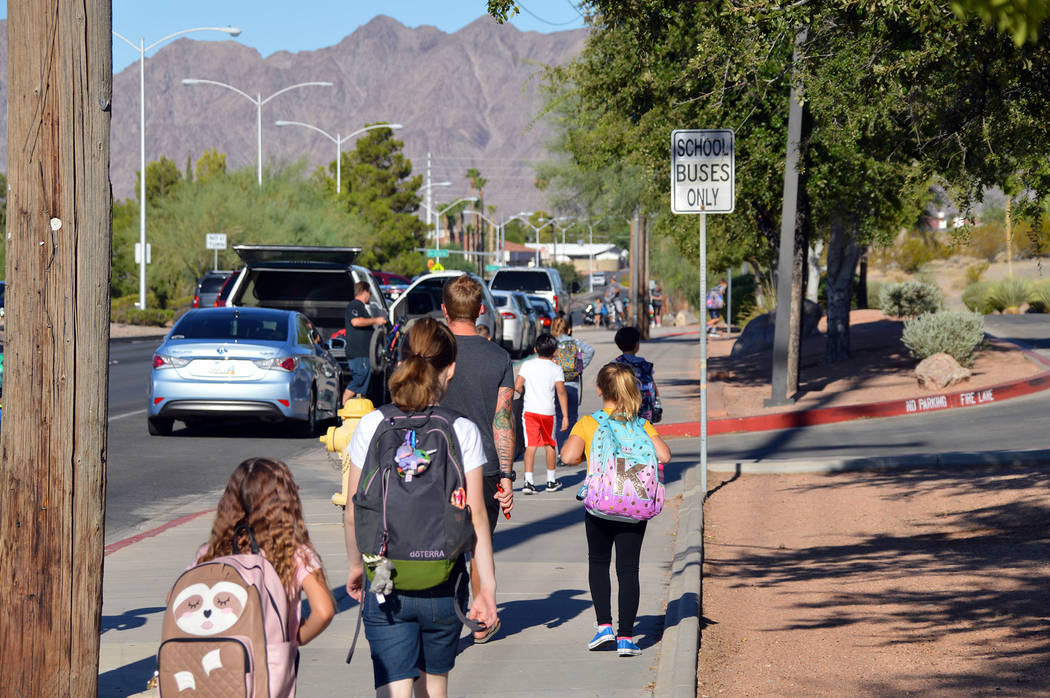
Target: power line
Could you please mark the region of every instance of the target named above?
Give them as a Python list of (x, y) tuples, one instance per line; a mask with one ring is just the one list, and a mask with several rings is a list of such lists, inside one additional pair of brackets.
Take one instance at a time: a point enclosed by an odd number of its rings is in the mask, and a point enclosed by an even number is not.
[[(540, 22), (553, 26), (564, 26), (578, 22), (577, 18), (573, 18), (565, 22), (552, 22), (539, 16), (530, 10), (523, 4), (520, 1), (516, 3), (521, 9)], [(576, 10), (577, 14), (581, 14)]]

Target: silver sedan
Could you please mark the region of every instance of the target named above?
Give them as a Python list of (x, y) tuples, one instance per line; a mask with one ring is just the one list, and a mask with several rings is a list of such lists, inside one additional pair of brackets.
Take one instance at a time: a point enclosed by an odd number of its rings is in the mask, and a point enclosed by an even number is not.
[(150, 435), (170, 435), (175, 419), (191, 424), (204, 424), (232, 418), (250, 418), (273, 422), (293, 422), (304, 436), (315, 434), (319, 420), (335, 418), (340, 405), (339, 369), (306, 316), (298, 312), (264, 308), (229, 307), (191, 310), (178, 320), (154, 355), (148, 399), (148, 424)]

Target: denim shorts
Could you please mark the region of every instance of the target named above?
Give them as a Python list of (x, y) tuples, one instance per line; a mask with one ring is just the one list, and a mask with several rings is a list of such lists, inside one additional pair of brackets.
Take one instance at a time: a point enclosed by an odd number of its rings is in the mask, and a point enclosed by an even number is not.
[[(463, 625), (454, 608), (455, 596), (449, 593), (432, 595), (427, 592), (395, 592), (387, 596), (385, 604), (379, 605), (375, 594), (366, 593), (363, 611), (363, 622), (373, 663), (374, 683), (376, 688), (406, 678), (417, 678), (421, 669), (429, 674), (446, 674), (453, 668)], [(465, 604), (466, 584), (462, 584), (460, 596), (461, 610)]]
[(367, 393), (371, 375), (371, 364), (368, 356), (352, 358), (348, 360), (348, 366), (350, 377), (346, 387), (352, 392), (362, 395)]

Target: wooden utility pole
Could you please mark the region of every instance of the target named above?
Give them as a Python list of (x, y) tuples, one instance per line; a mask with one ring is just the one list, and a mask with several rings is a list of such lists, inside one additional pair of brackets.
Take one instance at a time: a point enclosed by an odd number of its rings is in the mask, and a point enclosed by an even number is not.
[(638, 280), (638, 292), (635, 310), (636, 324), (643, 340), (648, 340), (650, 327), (648, 310), (649, 292), (648, 281), (649, 251), (649, 220), (647, 216), (639, 217), (638, 233), (638, 248), (639, 260), (637, 276)]
[(111, 75), (111, 0), (8, 0), (8, 184), (6, 279), (5, 385), (0, 457), (0, 693), (13, 696), (95, 696), (97, 689), (104, 523), (111, 233), (111, 194), (109, 180)]

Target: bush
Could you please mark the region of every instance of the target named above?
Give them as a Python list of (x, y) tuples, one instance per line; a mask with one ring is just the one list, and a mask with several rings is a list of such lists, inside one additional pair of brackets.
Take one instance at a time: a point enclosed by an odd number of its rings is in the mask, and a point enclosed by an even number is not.
[(888, 283), (881, 288), (879, 296), (879, 307), (887, 316), (902, 318), (913, 318), (924, 314), (937, 312), (942, 306), (942, 294), (939, 288), (934, 284), (915, 281), (906, 281), (895, 283)]
[(919, 270), (933, 259), (933, 254), (926, 243), (923, 240), (916, 237), (909, 237), (897, 248), (896, 261), (902, 270), (909, 273), (913, 273)]
[(971, 312), (983, 315), (989, 314), (1000, 310), (991, 299), (990, 291), (995, 282), (979, 281), (968, 285), (962, 294), (962, 302)]
[(921, 360), (938, 353), (947, 353), (964, 366), (971, 366), (984, 340), (984, 321), (981, 315), (968, 312), (941, 312), (933, 314), (925, 314), (906, 322), (903, 329), (902, 340), (909, 350), (912, 356)]
[(1050, 312), (1050, 278), (1034, 283), (1032, 289), (1029, 299), (1029, 312), (1046, 313)]
[(976, 226), (969, 231), (969, 239), (967, 247), (967, 251), (975, 257), (980, 259), (984, 259), (990, 262), (995, 260), (997, 256), (1005, 250), (1005, 232), (1002, 225), (995, 223)]
[(175, 311), (170, 309), (156, 308), (149, 308), (142, 310), (133, 308), (111, 309), (111, 322), (144, 326), (164, 326), (174, 318)]
[(979, 282), (982, 276), (989, 266), (989, 262), (984, 261), (968, 266), (965, 271), (965, 277), (968, 284), (973, 284)]
[(1022, 304), (1028, 301), (1033, 289), (1030, 281), (1014, 277), (1007, 277), (993, 284), (989, 290), (989, 299), (1000, 311), (1016, 313)]

